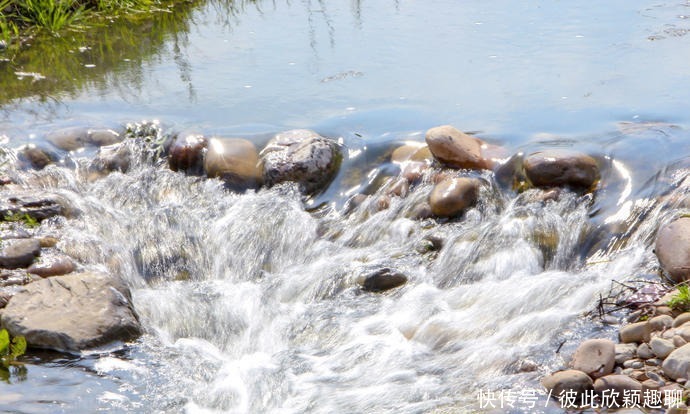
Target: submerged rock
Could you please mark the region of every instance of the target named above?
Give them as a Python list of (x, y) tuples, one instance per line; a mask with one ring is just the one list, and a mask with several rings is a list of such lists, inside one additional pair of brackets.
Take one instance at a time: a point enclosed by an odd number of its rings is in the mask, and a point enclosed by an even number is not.
[(20, 168), (33, 168), (39, 170), (43, 169), (48, 165), (59, 161), (59, 157), (54, 153), (44, 148), (32, 144), (28, 144), (20, 149), (17, 154)]
[(78, 351), (120, 340), (124, 341), (133, 339), (140, 335), (142, 331), (138, 318), (132, 306), (130, 292), (124, 283), (107, 275), (96, 273), (82, 273), (41, 280), (27, 285), (13, 297), (3, 311), (1, 318), (2, 326), (8, 330), (12, 336), (24, 335), (30, 347), (45, 348), (63, 351)]
[(616, 352), (614, 343), (607, 339), (592, 339), (584, 342), (578, 347), (574, 354), (571, 364), (572, 368), (584, 372), (594, 379), (596, 379), (612, 373), (615, 363)]
[(466, 134), (449, 125), (445, 125), (429, 129), (426, 133), (425, 139), (430, 151), (437, 160), (443, 164), (453, 168), (478, 170), (483, 169), (488, 169), (489, 164), (482, 156), (481, 149), (483, 142), (477, 138)]
[(663, 227), (658, 231), (656, 242), (655, 252), (663, 269), (674, 282), (679, 283), (690, 279), (690, 217), (682, 217)]
[(371, 292), (380, 292), (390, 290), (396, 288), (405, 284), (408, 279), (406, 275), (389, 268), (384, 268), (373, 273), (362, 277), (359, 282), (363, 290)]
[(479, 194), (479, 181), (471, 178), (447, 178), (435, 185), (429, 196), (429, 205), (434, 216), (448, 218), (457, 216), (463, 212), (468, 208), (476, 204)]
[(330, 183), (335, 176), (341, 163), (342, 156), (339, 145), (333, 140), (321, 136), (311, 130), (290, 130), (276, 135), (266, 146), (261, 153), (263, 164), (263, 177), (266, 184), (270, 186), (289, 181), (298, 183), (304, 193), (312, 195), (320, 192)]
[(40, 255), (41, 246), (38, 240), (28, 238), (30, 239), (8, 239), (2, 240), (2, 246), (0, 249), (0, 267), (8, 269), (26, 268), (32, 264), (36, 257)]
[(240, 191), (252, 188), (256, 188), (260, 187), (262, 182), (260, 162), (256, 148), (253, 143), (245, 139), (233, 138), (211, 138), (208, 143), (208, 151), (206, 154), (204, 162), (204, 169), (208, 177), (217, 177), (222, 179), (228, 187)]
[(101, 147), (89, 167), (89, 171), (93, 173), (105, 175), (115, 171), (124, 173), (128, 171), (132, 160), (132, 153), (128, 146), (121, 144), (116, 144), (112, 145)]
[(204, 155), (208, 146), (208, 140), (200, 134), (182, 134), (177, 136), (170, 146), (168, 157), (169, 166), (171, 170), (184, 172), (188, 174), (197, 175), (203, 174), (204, 170)]
[(563, 150), (546, 150), (529, 154), (523, 161), (525, 175), (532, 185), (542, 188), (549, 187), (569, 187), (578, 191), (586, 191), (591, 190), (600, 178), (599, 168), (595, 159), (588, 155), (578, 152)]
[(111, 129), (99, 128), (89, 128), (78, 127), (74, 128), (66, 128), (52, 132), (46, 135), (46, 140), (50, 142), (58, 148), (67, 151), (74, 151), (87, 146), (94, 146), (98, 147), (102, 146), (111, 145), (122, 141), (124, 137), (119, 133)]
[(41, 221), (45, 219), (59, 215), (64, 215), (70, 210), (68, 201), (61, 196), (54, 194), (50, 194), (43, 191), (24, 190), (0, 193), (0, 218), (4, 218), (9, 217), (19, 219), (25, 219), (27, 216), (34, 220)]
[(434, 158), (428, 146), (424, 144), (414, 142), (416, 143), (408, 143), (397, 148), (393, 152), (391, 156), (391, 162), (399, 164), (407, 162), (421, 162), (426, 164), (430, 164)]
[(53, 256), (43, 256), (39, 262), (31, 264), (28, 268), (27, 272), (43, 277), (47, 277), (63, 275), (73, 272), (76, 268), (74, 262), (67, 255), (55, 255)]

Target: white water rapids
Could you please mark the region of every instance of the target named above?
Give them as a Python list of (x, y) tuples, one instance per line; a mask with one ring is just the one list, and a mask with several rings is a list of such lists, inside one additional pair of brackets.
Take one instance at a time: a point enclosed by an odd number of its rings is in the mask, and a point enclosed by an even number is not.
[[(407, 218), (414, 205), (427, 197), (432, 184), (423, 183), (404, 199), (393, 197), (389, 209), (374, 213), (371, 198), (348, 215), (331, 207), (307, 213), (299, 194), (288, 185), (239, 195), (225, 191), (219, 181), (185, 176), (152, 162), (139, 160), (127, 174), (117, 172), (93, 181), (84, 171), (54, 166), (23, 176), (24, 182), (69, 197), (79, 216), (60, 223), (61, 249), (81, 261), (85, 268), (100, 269), (125, 278), (133, 289), (135, 306), (148, 333), (124, 352), (101, 356), (93, 366), (98, 375), (116, 379), (120, 389), (101, 393), (98, 405), (108, 410), (138, 412), (326, 413), (337, 412), (403, 413), (483, 411), (477, 406), (477, 393), (483, 390), (537, 390), (542, 411), (547, 404), (538, 382), (543, 375), (563, 366), (566, 357), (581, 339), (594, 336), (613, 337), (616, 330), (585, 314), (596, 309), (600, 294), (606, 295), (612, 280), (629, 280), (651, 272), (656, 264), (649, 241), (677, 198), (667, 197), (664, 203), (632, 196), (622, 162), (614, 163), (608, 179), (618, 176), (627, 190), (598, 195), (617, 201), (592, 221), (592, 199), (564, 192), (558, 201), (534, 201), (532, 190), (520, 195), (499, 188), (490, 172), (482, 176), (481, 202), (460, 220), (445, 223)], [(362, 292), (356, 278), (381, 267), (395, 268), (410, 277), (406, 286), (384, 294)], [(618, 240), (610, 234), (592, 248), (597, 228), (621, 215), (621, 209), (628, 213), (615, 224), (625, 229)], [(429, 239), (443, 239), (443, 247), (436, 253), (420, 248)]]

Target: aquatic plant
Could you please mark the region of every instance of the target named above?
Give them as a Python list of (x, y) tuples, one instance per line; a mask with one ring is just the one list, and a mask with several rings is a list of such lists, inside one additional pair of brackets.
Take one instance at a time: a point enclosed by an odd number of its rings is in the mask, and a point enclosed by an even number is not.
[(20, 363), (15, 360), (21, 356), (26, 352), (27, 344), (25, 338), (22, 336), (16, 336), (12, 339), (6, 329), (0, 329), (0, 379), (9, 382), (10, 376), (13, 375), (17, 376), (20, 380), (24, 378), (26, 374), (26, 368)]

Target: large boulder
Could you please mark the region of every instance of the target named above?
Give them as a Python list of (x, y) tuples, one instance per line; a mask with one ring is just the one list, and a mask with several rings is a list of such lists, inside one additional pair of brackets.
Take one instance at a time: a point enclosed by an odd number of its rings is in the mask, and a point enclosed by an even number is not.
[(204, 164), (204, 169), (208, 177), (217, 177), (222, 179), (228, 187), (240, 191), (252, 188), (257, 188), (261, 186), (262, 182), (260, 160), (256, 148), (253, 143), (245, 139), (235, 138), (211, 138), (208, 143), (208, 150), (205, 157)]
[(271, 186), (288, 181), (297, 182), (305, 194), (315, 194), (323, 190), (332, 180), (336, 175), (342, 159), (340, 147), (335, 141), (321, 136), (311, 130), (290, 130), (276, 135), (266, 146), (261, 153), (263, 164), (263, 177), (267, 185)]
[(36, 257), (40, 255), (41, 248), (40, 243), (37, 239), (27, 238), (23, 239), (10, 239), (2, 240), (2, 244), (0, 248), (0, 267), (8, 269), (26, 268), (32, 264)]
[(460, 214), (470, 207), (476, 204), (479, 194), (479, 182), (477, 179), (461, 177), (463, 178), (446, 178), (435, 185), (430, 194), (429, 199), (432, 214), (438, 217), (450, 218)]
[(656, 242), (655, 252), (663, 269), (667, 272), (668, 276), (677, 284), (690, 279), (690, 217), (682, 217), (663, 227), (658, 231)]
[(45, 279), (26, 285), (23, 291), (16, 294), (2, 312), (1, 324), (13, 336), (24, 335), (30, 347), (53, 349), (61, 351), (78, 351), (106, 344), (115, 341), (126, 341), (138, 337), (142, 332), (138, 317), (133, 308), (129, 289), (123, 282), (107, 275), (98, 273), (81, 273)]
[(611, 341), (607, 339), (592, 339), (584, 342), (579, 346), (575, 352), (571, 362), (571, 368), (584, 372), (594, 379), (596, 379), (612, 373), (615, 365), (615, 359), (616, 353), (615, 344)]
[(481, 150), (483, 142), (477, 138), (464, 133), (449, 125), (431, 128), (426, 132), (425, 139), (429, 149), (435, 158), (443, 164), (453, 168), (481, 170), (480, 169), (489, 169), (489, 163), (483, 158)]
[(600, 177), (599, 167), (595, 159), (588, 155), (574, 151), (564, 150), (546, 150), (529, 154), (523, 161), (523, 166), (526, 177), (533, 186), (542, 188), (555, 187), (568, 187), (577, 191), (590, 191), (598, 181)]
[(686, 379), (690, 378), (690, 344), (686, 344), (676, 349), (669, 354), (663, 362), (662, 367), (665, 375), (672, 379), (684, 378)]
[(46, 135), (46, 140), (50, 142), (57, 147), (66, 151), (74, 151), (87, 146), (93, 146), (97, 147), (115, 144), (123, 140), (124, 136), (114, 130), (103, 128), (91, 128), (75, 127), (54, 131)]
[(199, 175), (203, 173), (204, 169), (204, 154), (208, 146), (208, 140), (200, 134), (179, 134), (172, 143), (168, 155), (169, 168), (174, 171), (181, 171), (188, 174)]

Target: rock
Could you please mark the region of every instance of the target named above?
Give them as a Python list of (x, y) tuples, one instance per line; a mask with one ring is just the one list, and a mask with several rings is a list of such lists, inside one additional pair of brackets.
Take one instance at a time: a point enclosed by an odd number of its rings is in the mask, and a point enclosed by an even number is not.
[(46, 140), (50, 142), (57, 147), (66, 151), (74, 151), (87, 146), (102, 146), (111, 145), (122, 141), (123, 136), (114, 130), (109, 129), (87, 128), (77, 127), (75, 128), (66, 128), (52, 132), (46, 135)]
[(425, 139), (430, 151), (437, 160), (443, 164), (453, 168), (462, 169), (472, 169), (479, 170), (488, 168), (490, 164), (482, 157), (481, 148), (483, 142), (475, 137), (466, 134), (449, 125), (445, 125), (429, 129), (426, 133)]
[(399, 164), (407, 162), (417, 162), (429, 164), (433, 161), (433, 157), (427, 145), (423, 144), (424, 143), (411, 142), (395, 149), (391, 156), (391, 162)]
[(0, 309), (1, 309), (5, 308), (12, 296), (9, 292), (1, 291), (0, 292)]
[(68, 256), (62, 255), (57, 256), (43, 256), (40, 261), (35, 263), (28, 267), (27, 272), (43, 277), (47, 277), (63, 275), (73, 272), (76, 268), (74, 263)]
[(643, 393), (648, 390), (658, 390), (662, 386), (657, 382), (653, 380), (649, 379), (641, 383), (642, 387), (642, 391)]
[(549, 187), (569, 187), (578, 191), (590, 191), (600, 178), (599, 168), (596, 160), (588, 155), (576, 152), (561, 150), (547, 150), (530, 154), (522, 161), (526, 177), (533, 186), (542, 188)]
[(170, 169), (174, 171), (179, 171), (195, 175), (201, 175), (204, 171), (204, 156), (208, 146), (208, 140), (201, 135), (195, 134), (180, 134), (173, 141), (169, 150), (168, 161)]
[(672, 341), (675, 347), (680, 347), (688, 343), (687, 342), (683, 337), (682, 337), (678, 335), (674, 335)]
[(652, 358), (655, 356), (649, 345), (646, 343), (642, 343), (637, 349), (637, 355), (639, 358), (646, 359)]
[(45, 219), (59, 215), (64, 215), (71, 209), (68, 201), (61, 196), (43, 191), (24, 190), (20, 191), (4, 192), (0, 193), (0, 217), (18, 217), (20, 220), (27, 216), (37, 221), (41, 221)]
[(592, 339), (584, 342), (578, 347), (573, 356), (571, 363), (572, 368), (584, 372), (594, 379), (607, 375), (613, 372), (615, 361), (615, 344), (611, 341), (607, 339)]
[(299, 184), (303, 192), (310, 195), (316, 194), (325, 189), (335, 176), (342, 160), (342, 156), (339, 146), (335, 141), (325, 138), (310, 130), (292, 130), (277, 134), (266, 146), (261, 152), (261, 158), (263, 162), (263, 178), (267, 185), (272, 186), (284, 182), (292, 181)]
[(633, 342), (638, 343), (647, 342), (650, 337), (650, 328), (648, 322), (644, 321), (630, 324), (625, 326), (621, 328), (619, 333), (621, 342), (626, 343), (631, 343)]
[(429, 196), (429, 204), (431, 208), (431, 212), (438, 217), (453, 217), (462, 213), (468, 208), (476, 204), (479, 194), (479, 180), (468, 178), (448, 178), (435, 185)]
[(42, 237), (38, 239), (41, 247), (43, 248), (47, 248), (54, 247), (56, 246), (59, 240), (57, 238), (49, 236), (45, 236), (47, 237)]
[(649, 321), (649, 325), (652, 332), (661, 331), (671, 327), (674, 321), (673, 317), (666, 315), (661, 315), (651, 318)]
[(260, 187), (262, 183), (261, 170), (259, 157), (256, 149), (253, 143), (245, 139), (233, 138), (211, 138), (208, 143), (208, 150), (204, 162), (204, 169), (208, 177), (219, 177), (232, 189), (240, 191), (248, 189), (255, 189)]
[(28, 144), (20, 149), (17, 155), (21, 168), (33, 168), (39, 170), (43, 169), (48, 165), (57, 162), (60, 157), (44, 148), (39, 147), (34, 144)]
[(686, 322), (690, 322), (690, 312), (684, 312), (676, 317), (673, 322), (672, 327), (678, 327), (686, 323)]
[(115, 144), (101, 147), (89, 167), (90, 172), (104, 175), (116, 171), (124, 173), (127, 172), (130, 166), (132, 154), (128, 146), (121, 144)]
[(667, 357), (675, 348), (674, 344), (671, 341), (657, 337), (651, 339), (649, 345), (654, 354), (659, 358), (663, 359)]
[(646, 366), (655, 367), (660, 366), (663, 361), (662, 359), (658, 358), (656, 358), (646, 359), (645, 364)]
[(681, 217), (660, 229), (657, 234), (655, 252), (663, 269), (675, 283), (680, 283), (690, 278), (690, 217)]
[(690, 326), (686, 324), (676, 329), (675, 334), (683, 339), (687, 342), (690, 342)]
[(617, 375), (610, 375), (599, 378), (594, 382), (594, 391), (599, 394), (607, 390), (614, 401), (621, 407), (623, 400), (623, 395), (630, 393), (630, 391), (642, 393), (642, 384), (629, 376), (623, 375)]
[(663, 362), (662, 367), (664, 374), (671, 379), (684, 378), (688, 378), (690, 374), (690, 344), (685, 345), (676, 349), (669, 354)]
[(632, 378), (636, 380), (641, 382), (647, 380), (648, 378), (645, 372), (641, 370), (631, 370), (633, 371), (626, 375), (628, 375)]
[(386, 189), (385, 194), (391, 196), (395, 196), (403, 198), (408, 195), (409, 189), (409, 183), (406, 179), (402, 178), (395, 178), (388, 184)]
[(615, 364), (622, 365), (625, 361), (633, 359), (636, 355), (637, 345), (633, 343), (627, 344), (615, 344)]
[(408, 182), (413, 183), (417, 182), (423, 178), (425, 171), (429, 170), (430, 168), (428, 164), (421, 162), (409, 161), (404, 164), (401, 170), (400, 175), (408, 181)]
[(576, 395), (581, 396), (593, 389), (593, 383), (591, 378), (586, 374), (577, 370), (564, 370), (552, 374), (542, 379), (541, 384), (549, 391), (552, 396), (557, 397), (566, 391), (571, 391), (576, 393)]
[(0, 269), (0, 287), (16, 286), (20, 286), (25, 285), (32, 282), (33, 280), (26, 272), (22, 271), (6, 269)]
[(7, 239), (2, 241), (2, 246), (0, 249), (0, 267), (10, 269), (25, 268), (32, 264), (35, 258), (40, 255), (40, 242), (35, 239)]
[(399, 272), (389, 268), (384, 268), (361, 278), (359, 282), (363, 290), (371, 292), (381, 292), (396, 288), (405, 284), (408, 280), (407, 276)]
[(105, 274), (93, 273), (83, 273), (44, 279), (25, 286), (23, 291), (17, 293), (3, 311), (1, 316), (2, 326), (6, 328), (12, 336), (24, 335), (30, 347), (53, 349), (61, 351), (78, 351), (106, 344), (113, 341), (124, 341), (133, 339), (142, 333), (138, 318), (132, 306), (129, 290), (124, 283)]

